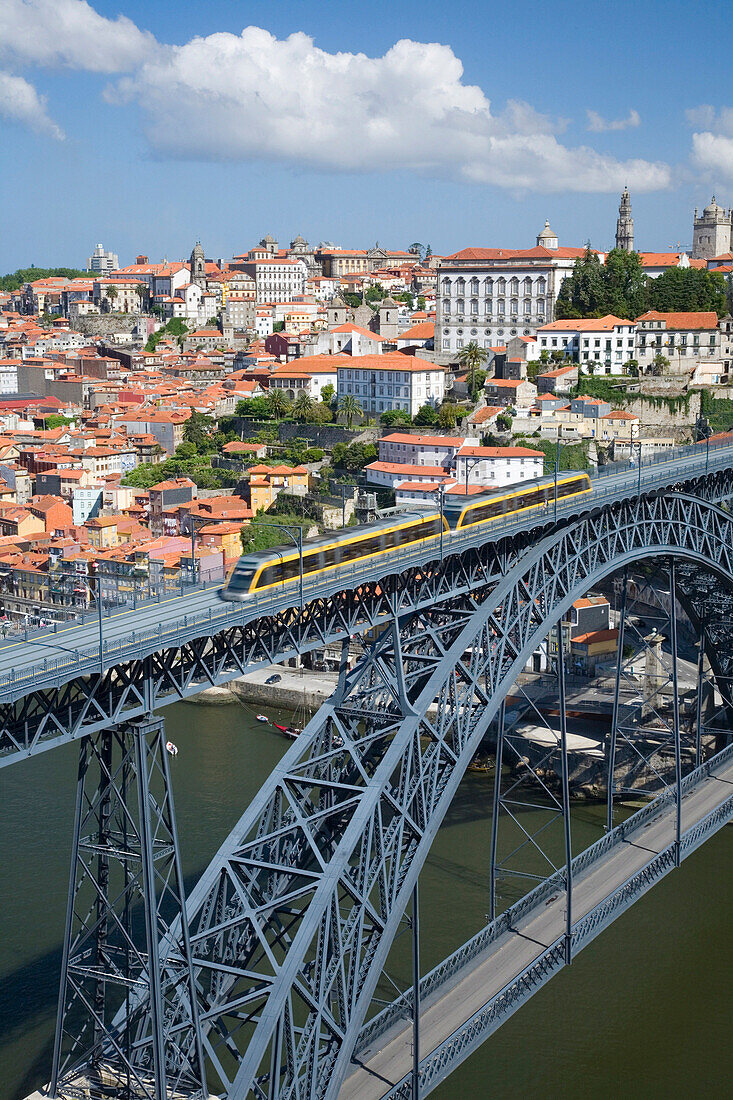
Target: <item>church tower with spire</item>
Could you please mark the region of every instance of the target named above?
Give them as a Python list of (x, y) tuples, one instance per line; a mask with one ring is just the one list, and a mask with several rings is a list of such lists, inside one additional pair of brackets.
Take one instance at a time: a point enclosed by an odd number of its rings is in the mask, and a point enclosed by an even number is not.
[(634, 229), (631, 205), (630, 200), (630, 195), (627, 187), (625, 187), (621, 197), (621, 201), (619, 207), (619, 215), (617, 220), (615, 249), (623, 250), (629, 252), (634, 251)]

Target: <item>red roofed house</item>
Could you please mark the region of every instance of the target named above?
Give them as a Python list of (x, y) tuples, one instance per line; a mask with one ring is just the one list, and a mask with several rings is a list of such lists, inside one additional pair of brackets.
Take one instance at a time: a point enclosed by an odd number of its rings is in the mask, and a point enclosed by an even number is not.
[(649, 371), (656, 356), (660, 354), (669, 359), (671, 372), (683, 373), (694, 370), (699, 360), (704, 359), (720, 360), (722, 356), (722, 343), (717, 314), (713, 312), (665, 312), (649, 311), (636, 319), (637, 331), (637, 343), (636, 356), (643, 371)]
[(526, 380), (489, 378), (485, 383), (485, 392), (488, 404), (501, 405), (505, 407), (512, 406), (517, 409), (529, 409), (535, 402), (537, 395), (537, 387), (532, 383)]
[(635, 341), (636, 327), (635, 322), (610, 315), (598, 318), (557, 320), (537, 329), (536, 344), (538, 357), (544, 352), (562, 351), (565, 355), (582, 365), (594, 364), (599, 373), (620, 373), (628, 360), (635, 358)]
[(338, 397), (353, 396), (360, 404), (365, 414), (378, 416), (382, 412), (393, 409), (401, 409), (413, 416), (426, 404), (437, 408), (442, 404), (445, 386), (445, 368), (428, 360), (398, 352), (388, 352), (377, 355), (363, 355), (351, 360), (342, 360), (338, 367)]
[(455, 476), (459, 484), (469, 488), (473, 486), (499, 487), (537, 478), (542, 476), (544, 469), (544, 456), (543, 452), (523, 447), (490, 447), (464, 446), (457, 454), (455, 466)]
[(379, 441), (379, 462), (384, 463), (410, 464), (417, 466), (443, 467), (446, 471), (452, 468), (457, 454), (465, 444), (478, 444), (478, 439), (468, 439), (463, 437), (438, 435), (434, 436), (414, 434), (407, 432), (393, 432), (382, 437)]

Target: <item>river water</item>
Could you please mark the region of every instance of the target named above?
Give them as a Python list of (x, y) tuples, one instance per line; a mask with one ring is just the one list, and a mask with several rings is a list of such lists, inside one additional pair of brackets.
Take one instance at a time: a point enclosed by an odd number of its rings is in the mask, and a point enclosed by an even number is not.
[[(733, 877), (730, 872), (733, 832), (726, 827), (644, 897), (533, 998), (433, 1095), (444, 1100), (468, 1097), (517, 1098), (714, 1097), (730, 1095), (733, 1057), (730, 1035), (733, 976)], [(70, 745), (0, 772), (0, 856), (3, 872), (0, 912), (0, 1100), (18, 1100), (48, 1080), (65, 907), (78, 746)], [(181, 749), (172, 767), (184, 872), (189, 890), (262, 781), (289, 745), (238, 703), (216, 708), (182, 703), (165, 709), (168, 735)], [(420, 878), (422, 969), (431, 967), (483, 925), (488, 907), (487, 873), (492, 776), (469, 774), (460, 788)], [(598, 837), (603, 812), (595, 806), (578, 806), (573, 827), (575, 850)], [(390, 973), (399, 983), (409, 983), (409, 938), (405, 935), (390, 961)]]

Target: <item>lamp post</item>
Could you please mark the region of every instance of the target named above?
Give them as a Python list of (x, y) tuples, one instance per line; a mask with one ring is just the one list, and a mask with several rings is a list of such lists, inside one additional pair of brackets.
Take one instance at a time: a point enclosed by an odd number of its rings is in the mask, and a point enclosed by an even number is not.
[(638, 487), (637, 494), (640, 498), (641, 486), (641, 479), (642, 457), (642, 445), (641, 440), (637, 440), (638, 456)]
[[(299, 598), (301, 612), (303, 608), (303, 541), (302, 526), (274, 524), (272, 523), (263, 523), (258, 521), (254, 526), (261, 527), (265, 527), (285, 532), (289, 537), (298, 550), (299, 558)], [(292, 532), (297, 530), (297, 538)]]
[(206, 525), (209, 521), (207, 517), (197, 517), (189, 514), (188, 519), (190, 525), (191, 545), (191, 580), (192, 588), (195, 584), (196, 574), (195, 551), (196, 525), (197, 520), (201, 522), (202, 527)]
[(445, 488), (444, 484), (441, 484), (436, 492), (440, 510), (440, 560), (443, 561), (444, 555), (444, 545), (443, 541), (444, 537), (444, 498)]
[(558, 492), (559, 459), (560, 457), (560, 445), (559, 424), (558, 426), (558, 435), (556, 441), (556, 452), (554, 478), (554, 519), (557, 520)]
[[(101, 576), (99, 572), (99, 563), (97, 563), (97, 572), (95, 577), (96, 583), (96, 599), (98, 615), (98, 633), (99, 655), (100, 675), (103, 671), (103, 618), (102, 599)], [(89, 595), (94, 595), (94, 591), (90, 577), (78, 576), (77, 580), (83, 581), (87, 586)]]
[(469, 470), (482, 461), (482, 456), (477, 456), (471, 457), (464, 455), (463, 458), (466, 465), (465, 468), (465, 495), (468, 496), (468, 492)]

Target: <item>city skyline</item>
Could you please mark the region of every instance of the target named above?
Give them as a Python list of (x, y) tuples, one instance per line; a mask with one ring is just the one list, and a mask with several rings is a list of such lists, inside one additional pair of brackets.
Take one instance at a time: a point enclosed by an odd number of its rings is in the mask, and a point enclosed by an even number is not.
[[(620, 191), (628, 184), (634, 207), (637, 249), (681, 249), (691, 244), (693, 208), (706, 206), (713, 191), (724, 206), (733, 204), (733, 111), (689, 59), (690, 3), (591, 11), (572, 0), (546, 12), (529, 2), (524, 28), (496, 26), (489, 13), (459, 2), (448, 12), (442, 5), (405, 3), (398, 12), (384, 4), (344, 4), (337, 10), (280, 3), (178, 4), (172, 27), (169, 5), (73, 0), (5, 0), (0, 7), (0, 133), (12, 153), (5, 167), (6, 216), (0, 265), (4, 271), (29, 264), (81, 266), (100, 240), (127, 264), (141, 251), (156, 258), (185, 256), (197, 237), (213, 258), (243, 251), (268, 232), (286, 242), (301, 233), (314, 244), (326, 239), (348, 247), (366, 247), (376, 240), (397, 249), (419, 239), (440, 254), (472, 245), (530, 247), (547, 217), (563, 245), (612, 246)], [(648, 45), (659, 46), (659, 20), (664, 17), (664, 65), (651, 66)], [(726, 8), (714, 2), (707, 11), (711, 27)]]

